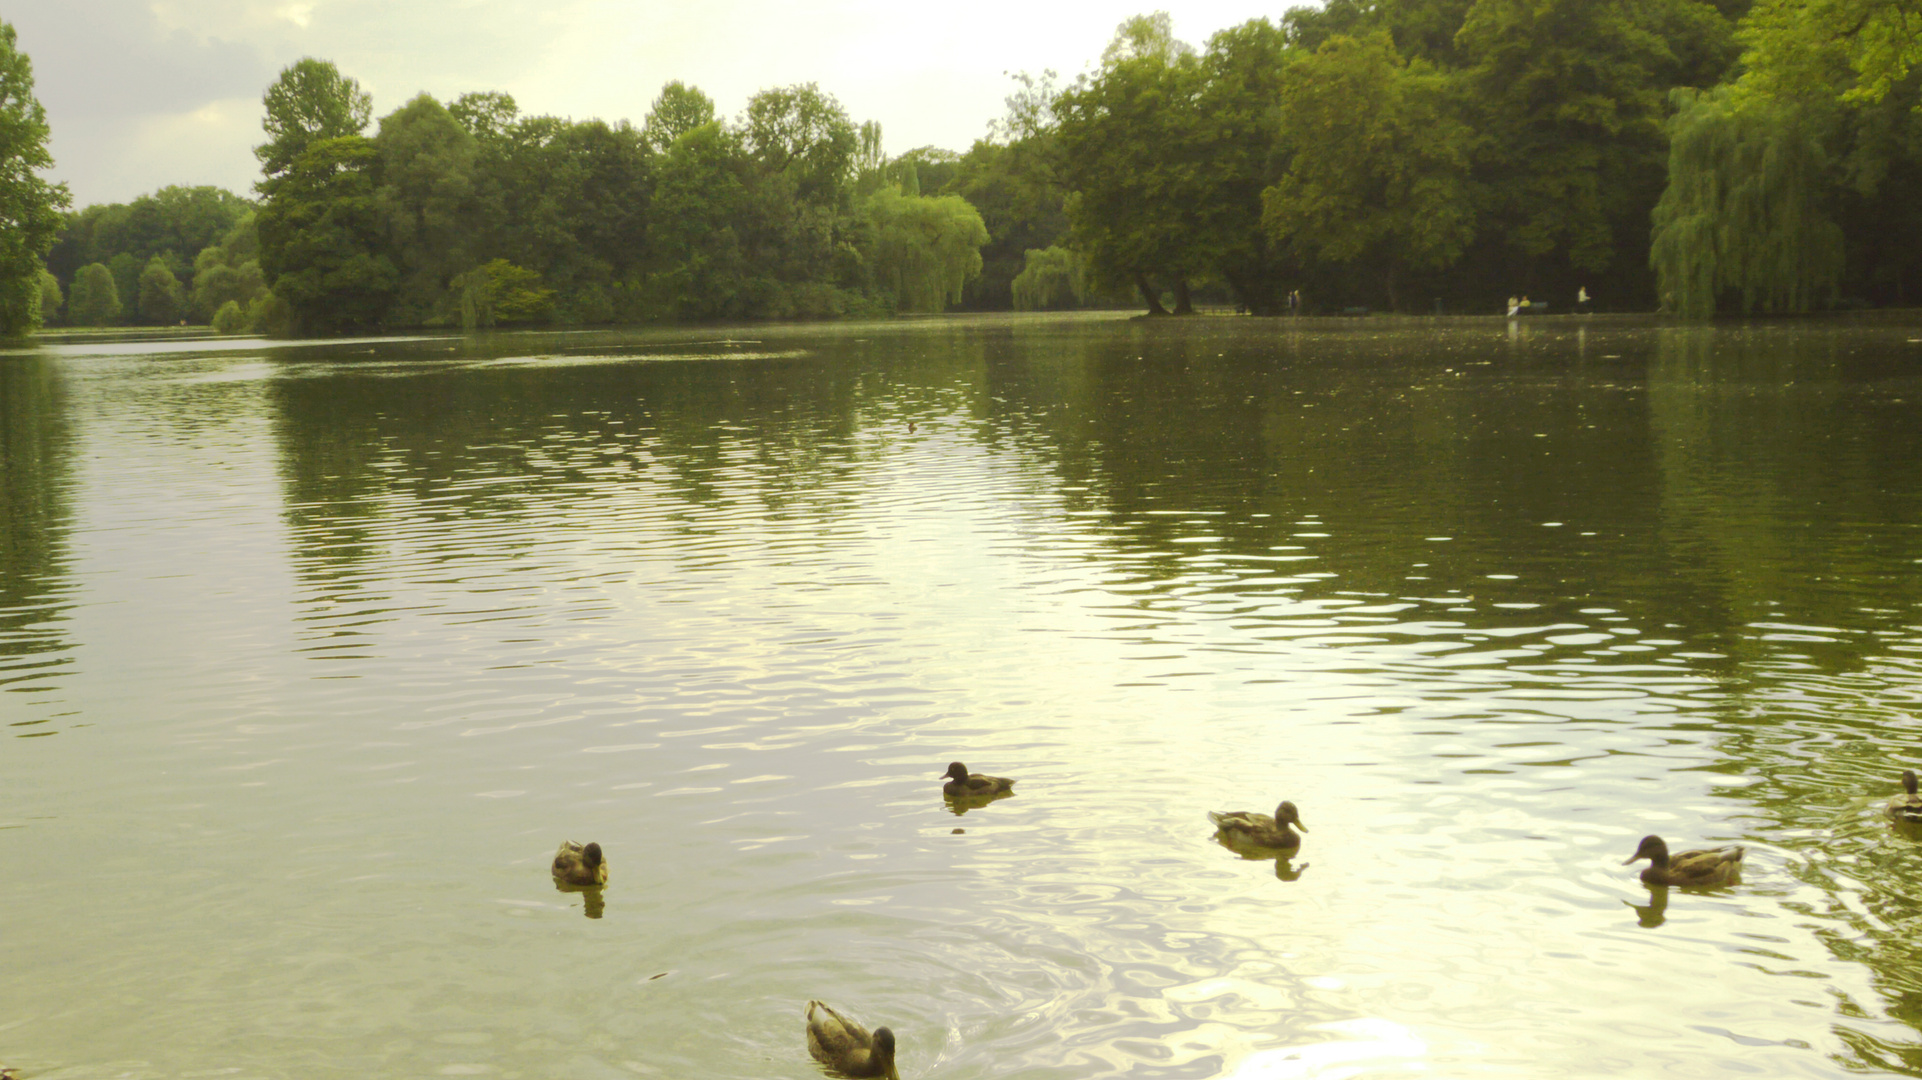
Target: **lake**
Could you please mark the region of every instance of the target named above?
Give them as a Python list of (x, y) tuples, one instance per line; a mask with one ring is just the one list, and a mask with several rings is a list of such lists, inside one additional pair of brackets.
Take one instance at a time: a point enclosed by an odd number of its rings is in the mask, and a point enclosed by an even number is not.
[[(0, 1060), (28, 1080), (218, 1076), (819, 1077), (802, 1037), (809, 997), (896, 1032), (904, 1078), (1922, 1075), (1922, 839), (1892, 830), (1880, 808), (1922, 758), (1922, 323), (1860, 320), (1692, 327), (1623, 320), (1130, 320), (1104, 314), (319, 342), (52, 340), (0, 356)], [(1723, 890), (1649, 890), (1623, 862), (1649, 832), (1680, 846), (1747, 845), (1743, 883)], [(1213, 841), (1207, 810), (1271, 810), (1289, 798), (1309, 831), (1293, 860), (1245, 858)], [(612, 879), (601, 894), (558, 890), (548, 865), (563, 838), (603, 845)], [(1014, 796), (974, 808), (944, 803), (940, 775), (954, 761), (1018, 780)]]

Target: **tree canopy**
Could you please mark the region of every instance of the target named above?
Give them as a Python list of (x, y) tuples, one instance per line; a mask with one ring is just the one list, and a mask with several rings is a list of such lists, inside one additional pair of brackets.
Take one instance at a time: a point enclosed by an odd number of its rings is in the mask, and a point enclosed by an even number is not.
[(35, 96), (31, 60), (17, 48), (17, 35), (12, 25), (0, 21), (0, 339), (29, 335), (41, 322), (43, 258), (50, 248), (62, 223), (58, 210), (68, 204), (67, 189), (38, 175), (53, 163), (46, 145), (50, 134), (43, 107)]

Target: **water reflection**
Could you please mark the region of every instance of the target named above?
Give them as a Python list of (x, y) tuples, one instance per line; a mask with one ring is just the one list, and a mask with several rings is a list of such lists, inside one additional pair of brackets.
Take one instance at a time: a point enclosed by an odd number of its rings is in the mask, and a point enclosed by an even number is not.
[(73, 644), (64, 631), (65, 614), (72, 605), (69, 569), (72, 521), (71, 492), (71, 423), (65, 383), (56, 366), (35, 355), (0, 357), (0, 701), (6, 702), (8, 734), (34, 738), (57, 733), (53, 718), (61, 712), (60, 686), (75, 660)]
[[(151, 1056), (158, 1071), (209, 1067), (204, 1046), (249, 1047), (217, 1065), (258, 1069), (313, 1053), (314, 1026), (367, 1051), (366, 1073), (550, 1072), (560, 1045), (572, 1071), (754, 1077), (795, 1067), (794, 1002), (823, 989), (884, 1003), (919, 1076), (1278, 1076), (1429, 1071), (1917, 1073), (1916, 845), (1880, 817), (1917, 730), (1917, 384), (1907, 341), (1876, 327), (1670, 328), (1604, 321), (1323, 332), (1247, 320), (1135, 323), (1008, 319), (758, 330), (752, 343), (586, 334), (355, 345), (355, 350), (47, 361), (86, 395), (79, 434), (32, 419), (32, 446), (85, 445), (38, 460), (132, 463), (69, 480), (70, 465), (37, 466), (7, 506), (54, 507), (56, 544), (8, 560), (7, 584), (43, 610), (68, 574), (99, 590), (68, 639), (117, 662), (64, 683), (86, 715), (122, 721), (39, 774), (69, 815), (44, 827), (53, 844), (125, 835), (90, 871), (104, 895), (141, 897), (140, 948), (95, 901), (53, 905), (63, 882), (6, 881), (11, 971), (69, 971), (67, 921), (101, 927), (103, 964), (80, 964), (86, 1020), (0, 990), (39, 1061)], [(1201, 838), (1199, 811), (1224, 791), (1275, 791), (1315, 808), (1314, 867), (1266, 853), (1285, 889)], [(1616, 864), (1642, 833), (1739, 837), (1753, 850), (1749, 884), (1711, 893), (1646, 892)], [(588, 934), (530, 873), (526, 839), (586, 828), (624, 855), (626, 905), (583, 895)], [(935, 806), (926, 766), (962, 746), (1035, 784), (1021, 799)], [(277, 852), (272, 874), (230, 873), (249, 840)], [(447, 836), (446, 850), (414, 855), (417, 835)], [(253, 972), (243, 1001), (221, 972)]]
[(605, 910), (604, 886), (589, 886), (568, 884), (557, 880), (554, 884), (557, 892), (568, 894), (579, 894), (582, 898), (584, 916), (589, 919), (599, 919), (603, 917)]

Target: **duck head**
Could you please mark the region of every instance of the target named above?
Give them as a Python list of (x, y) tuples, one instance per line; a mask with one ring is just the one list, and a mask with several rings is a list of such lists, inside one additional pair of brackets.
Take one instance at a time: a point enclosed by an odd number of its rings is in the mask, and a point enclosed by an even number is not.
[(1653, 835), (1643, 837), (1634, 855), (1623, 861), (1624, 866), (1644, 858), (1649, 859), (1653, 867), (1665, 867), (1669, 860), (1669, 853), (1665, 843), (1660, 837)]
[(1902, 780), (1905, 792), (1912, 796), (1918, 794), (1918, 784), (1917, 775), (1914, 770), (1904, 770), (1902, 774)]
[(597, 842), (589, 842), (583, 850), (583, 861), (590, 870), (599, 866), (604, 860), (602, 849)]
[(1291, 801), (1282, 801), (1274, 814), (1278, 825), (1283, 826), (1292, 825), (1304, 832), (1308, 831), (1305, 825), (1301, 822), (1297, 808)]
[(962, 762), (957, 761), (951, 763), (944, 776), (964, 783), (968, 780), (970, 775), (967, 768)]

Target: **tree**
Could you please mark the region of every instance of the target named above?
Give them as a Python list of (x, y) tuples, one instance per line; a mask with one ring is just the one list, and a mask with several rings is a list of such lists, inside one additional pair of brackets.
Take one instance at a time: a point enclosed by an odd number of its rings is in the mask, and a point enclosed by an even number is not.
[(218, 244), (204, 247), (195, 258), (189, 309), (195, 319), (209, 320), (228, 303), (236, 303), (241, 311), (268, 290), (258, 262), (259, 242), (253, 213), (249, 213), (224, 236)]
[(989, 239), (980, 214), (959, 196), (926, 197), (905, 195), (886, 187), (869, 198), (868, 207), (873, 236), (867, 256), (878, 293), (899, 312), (938, 312), (960, 300), (963, 286), (982, 269), (980, 249)]
[(81, 268), (76, 275), (68, 300), (68, 322), (76, 326), (108, 326), (118, 319), (122, 308), (114, 276), (106, 265), (96, 262)]
[(1713, 316), (1721, 293), (1736, 291), (1743, 311), (1802, 312), (1834, 296), (1844, 263), (1844, 236), (1831, 215), (1833, 186), (1826, 176), (1821, 125), (1810, 106), (1784, 103), (1722, 87), (1705, 93), (1677, 90), (1678, 113), (1670, 123), (1669, 183), (1655, 210), (1650, 262), (1656, 270), (1665, 308), (1694, 319)]
[(64, 303), (64, 299), (58, 279), (46, 270), (42, 269), (37, 277), (40, 293), (39, 309), (43, 323), (57, 318)]
[(1553, 255), (1576, 272), (1610, 271), (1640, 276), (1649, 209), (1660, 195), (1666, 149), (1663, 128), (1667, 94), (1673, 87), (1710, 85), (1724, 75), (1735, 54), (1731, 26), (1712, 5), (1694, 0), (1476, 0), (1455, 39), (1470, 68), (1464, 73), (1476, 112), (1475, 126), (1488, 137), (1477, 153), (1477, 176), (1489, 185), (1489, 228), (1529, 260)]
[(672, 318), (697, 320), (746, 317), (757, 312), (758, 300), (772, 288), (764, 265), (749, 258), (746, 237), (766, 231), (767, 205), (754, 194), (752, 164), (738, 136), (715, 122), (681, 134), (662, 159), (655, 189), (651, 251), (654, 265), (648, 279), (648, 292), (662, 314)]
[(371, 330), (382, 326), (394, 298), (398, 275), (390, 258), (381, 248), (382, 221), (377, 200), (379, 153), (371, 140), (356, 135), (312, 143), (272, 184), (272, 193), (255, 218), (260, 242), (260, 264), (272, 282), (273, 294), (284, 304), (291, 331), (305, 334)]
[(805, 203), (834, 202), (844, 195), (844, 186), (851, 178), (859, 140), (856, 129), (836, 99), (822, 92), (815, 82), (761, 91), (749, 100), (743, 129), (747, 147), (769, 172), (791, 178), (798, 198)]
[(1086, 265), (1074, 252), (1058, 246), (1045, 249), (1031, 249), (1026, 252), (1024, 270), (1010, 283), (1014, 310), (1021, 311), (1055, 310), (1080, 306), (1088, 293)]
[(1833, 92), (1849, 103), (1879, 103), (1922, 62), (1922, 33), (1918, 33), (1916, 4), (1911, 0), (1757, 0), (1744, 22), (1741, 38), (1746, 50), (1743, 59), (1747, 81), (1772, 95), (1792, 98)]
[(137, 311), (143, 321), (156, 325), (174, 325), (185, 311), (185, 299), (182, 287), (163, 257), (156, 255), (148, 263), (139, 277)]
[(676, 80), (666, 83), (654, 101), (644, 122), (643, 131), (650, 145), (658, 152), (665, 152), (682, 134), (714, 122), (715, 110), (712, 100), (700, 90)]
[(402, 278), (391, 319), (406, 326), (453, 322), (457, 305), (449, 292), (451, 280), (473, 264), (472, 247), (476, 199), (476, 139), (445, 109), (428, 94), (422, 94), (382, 119), (374, 142), (380, 154), (382, 181), (376, 196), (385, 225), (385, 247), (392, 252)]
[(15, 30), (10, 24), (0, 21), (0, 223), (0, 334), (0, 338), (16, 338), (32, 333), (40, 323), (41, 271), (61, 223), (59, 209), (69, 204), (66, 186), (50, 183), (37, 173), (53, 164), (46, 147), (49, 132), (44, 109), (35, 96), (30, 58), (18, 50)]
[(1102, 69), (1055, 98), (1053, 109), (1060, 152), (1057, 163), (1062, 181), (1074, 193), (1068, 205), (1076, 246), (1086, 253), (1097, 282), (1105, 286), (1134, 285), (1151, 314), (1167, 314), (1159, 299), (1162, 283), (1174, 289), (1177, 315), (1191, 312), (1190, 282), (1209, 271), (1211, 260), (1194, 218), (1207, 197), (1204, 123), (1196, 104), (1204, 79), (1193, 49), (1173, 39), (1167, 14), (1124, 21), (1104, 54)]
[(97, 204), (68, 215), (60, 235), (47, 259), (50, 270), (69, 281), (78, 268), (90, 262), (108, 262), (123, 252), (132, 261), (132, 280), (154, 254), (166, 254), (177, 273), (189, 266), (203, 248), (216, 243), (254, 208), (249, 200), (219, 188), (169, 186), (125, 204)]
[(478, 140), (500, 139), (518, 118), (518, 107), (513, 96), (500, 92), (472, 92), (462, 95), (447, 107), (448, 113)]
[(1263, 193), (1264, 225), (1277, 242), (1292, 243), (1331, 263), (1369, 262), (1380, 276), (1391, 310), (1399, 306), (1398, 279), (1407, 268), (1443, 268), (1459, 257), (1475, 232), (1477, 192), (1469, 176), (1475, 136), (1451, 110), (1444, 78), (1424, 63), (1403, 61), (1386, 31), (1361, 40), (1336, 35), (1286, 69), (1281, 114), (1282, 143), (1291, 156), (1281, 179)]
[(342, 75), (333, 63), (307, 57), (284, 69), (263, 97), (265, 116), (262, 123), (269, 140), (254, 150), (269, 181), (288, 171), (303, 152), (318, 142), (361, 134), (371, 120), (371, 97), (354, 79)]
[(543, 286), (538, 273), (501, 259), (495, 259), (456, 278), (455, 285), (460, 291), (459, 304), (464, 329), (488, 328), (505, 323), (545, 322), (552, 312), (554, 290)]
[(307, 57), (284, 70), (265, 95), (263, 127), (270, 140), (255, 149), (266, 176), (257, 186), (266, 200), (256, 216), (261, 265), (294, 333), (322, 333), (381, 327), (394, 300), (398, 274), (383, 246), (383, 224), (378, 198), (381, 156), (374, 142), (360, 135), (371, 117), (371, 97), (330, 63)]

